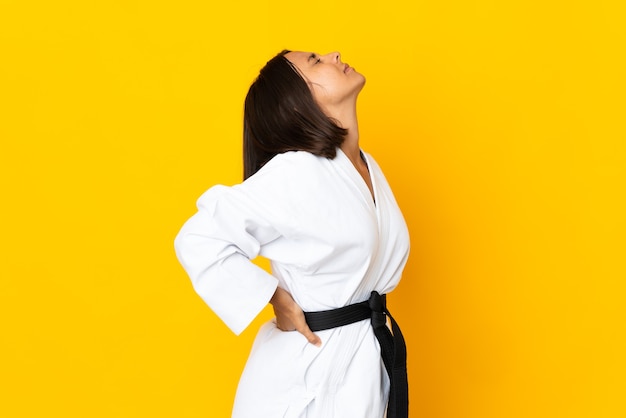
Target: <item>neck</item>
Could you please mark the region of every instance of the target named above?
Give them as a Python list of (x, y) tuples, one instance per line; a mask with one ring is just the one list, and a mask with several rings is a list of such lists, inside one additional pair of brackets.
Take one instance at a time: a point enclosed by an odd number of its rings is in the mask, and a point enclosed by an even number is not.
[(338, 107), (329, 112), (332, 118), (336, 120), (342, 128), (349, 130), (341, 146), (341, 150), (346, 154), (353, 163), (355, 163), (360, 160), (359, 132), (356, 108), (356, 100), (349, 106)]

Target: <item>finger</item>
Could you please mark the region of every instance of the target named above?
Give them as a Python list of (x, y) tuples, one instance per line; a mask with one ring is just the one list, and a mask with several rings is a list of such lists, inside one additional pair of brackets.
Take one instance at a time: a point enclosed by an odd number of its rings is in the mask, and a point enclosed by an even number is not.
[(312, 332), (308, 326), (309, 325), (305, 325), (298, 329), (298, 330), (308, 341), (310, 343), (318, 347), (322, 346), (321, 345), (321, 340), (319, 336)]

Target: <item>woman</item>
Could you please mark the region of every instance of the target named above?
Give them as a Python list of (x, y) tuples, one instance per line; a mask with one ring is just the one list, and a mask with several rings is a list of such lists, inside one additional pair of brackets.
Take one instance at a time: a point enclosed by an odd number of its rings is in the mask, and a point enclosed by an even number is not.
[[(216, 185), (198, 199), (198, 212), (187, 221), (174, 241), (178, 258), (190, 277), (198, 294), (235, 333), (239, 334), (268, 303), (272, 303), (276, 318), (260, 328), (239, 384), (232, 416), (238, 418), (306, 417), (311, 418), (367, 418), (406, 416), (406, 375), (396, 363), (404, 361), (404, 340), (393, 342), (385, 320), (384, 294), (396, 287), (407, 259), (409, 246), (407, 227), (387, 182), (373, 158), (360, 150), (356, 106), (357, 97), (366, 79), (354, 69), (341, 61), (340, 53), (320, 54), (285, 50), (268, 62), (248, 91), (244, 113), (244, 182), (232, 187)], [(272, 275), (249, 261), (260, 254), (271, 261)], [(394, 339), (402, 339), (394, 323)]]

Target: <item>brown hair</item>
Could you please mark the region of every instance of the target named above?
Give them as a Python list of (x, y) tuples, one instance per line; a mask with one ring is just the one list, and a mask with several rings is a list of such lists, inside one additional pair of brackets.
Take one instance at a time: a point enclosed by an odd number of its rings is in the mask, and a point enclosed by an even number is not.
[(291, 51), (283, 50), (267, 63), (251, 86), (245, 99), (244, 112), (243, 154), (244, 164), (244, 180), (254, 174), (268, 161), (276, 155), (288, 151), (300, 150), (310, 152), (316, 155), (331, 158), (336, 157), (336, 148), (343, 143), (347, 130), (342, 128), (332, 119), (325, 115), (314, 99), (307, 83), (295, 67), (284, 55)]

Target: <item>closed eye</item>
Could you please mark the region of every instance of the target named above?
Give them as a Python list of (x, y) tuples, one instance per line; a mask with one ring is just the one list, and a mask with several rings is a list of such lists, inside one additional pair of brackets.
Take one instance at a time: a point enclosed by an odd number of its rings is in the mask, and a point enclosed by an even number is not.
[(321, 62), (321, 58), (318, 58), (315, 53), (312, 53), (308, 58), (308, 60), (309, 62), (314, 61), (314, 65), (319, 63)]

